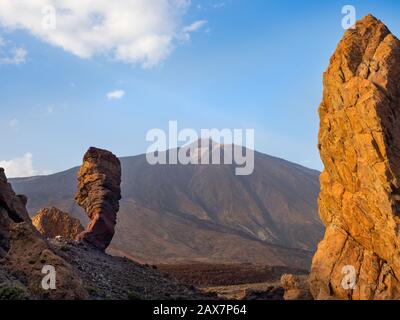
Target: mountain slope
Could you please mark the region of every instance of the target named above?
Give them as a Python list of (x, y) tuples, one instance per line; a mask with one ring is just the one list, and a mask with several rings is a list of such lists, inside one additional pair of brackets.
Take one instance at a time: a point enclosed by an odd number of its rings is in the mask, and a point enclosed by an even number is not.
[[(286, 161), (256, 152), (254, 173), (249, 176), (236, 176), (233, 165), (158, 165), (152, 166), (147, 163), (145, 155), (121, 158), (122, 170), (122, 197), (115, 237), (109, 250), (114, 253), (129, 256), (140, 261), (171, 263), (179, 261), (230, 262), (248, 262), (264, 264), (299, 266), (308, 268), (311, 255), (324, 230), (317, 216), (317, 196), (319, 191), (318, 172)], [(17, 193), (25, 194), (29, 197), (28, 208), (31, 215), (43, 207), (56, 206), (87, 223), (86, 216), (73, 200), (76, 189), (76, 179), (77, 167), (66, 171), (48, 176), (14, 179), (10, 180)]]

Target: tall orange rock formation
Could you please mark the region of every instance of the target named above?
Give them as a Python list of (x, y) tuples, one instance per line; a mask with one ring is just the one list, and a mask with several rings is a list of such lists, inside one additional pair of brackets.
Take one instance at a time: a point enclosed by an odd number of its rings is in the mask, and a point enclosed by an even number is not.
[(323, 100), (319, 109), (320, 118), (319, 149), (325, 167), (320, 177), (321, 189), (319, 199), (319, 213), (326, 227), (326, 233), (314, 257), (309, 281), (312, 294), (317, 299), (337, 298), (342, 299), (400, 299), (400, 96), (400, 42), (381, 21), (370, 15), (357, 22), (355, 29), (349, 29), (339, 44), (324, 75)]
[(121, 191), (120, 187), (121, 181), (121, 165), (119, 160), (115, 155), (108, 151), (91, 147), (84, 156), (83, 163), (78, 173), (78, 190), (75, 198), (77, 202), (86, 212), (91, 221), (86, 230), (78, 236), (78, 238), (91, 244), (101, 250), (105, 250), (112, 240), (115, 230), (117, 213), (119, 210), (119, 201), (121, 198)]

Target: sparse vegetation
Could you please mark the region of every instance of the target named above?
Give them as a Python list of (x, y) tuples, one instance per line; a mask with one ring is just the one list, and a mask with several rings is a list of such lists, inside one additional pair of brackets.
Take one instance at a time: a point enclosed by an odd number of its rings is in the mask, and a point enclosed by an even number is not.
[(98, 295), (98, 293), (96, 289), (92, 287), (86, 287), (86, 289), (88, 293), (90, 296), (94, 296)]
[(129, 292), (128, 293), (128, 300), (143, 300), (142, 296), (139, 294), (135, 292), (131, 291)]
[(66, 252), (70, 251), (70, 247), (67, 245), (62, 245), (60, 248), (61, 251)]
[(197, 263), (192, 263), (190, 264), (164, 265), (158, 265), (158, 270), (166, 274), (166, 276), (173, 277), (182, 282), (198, 287), (221, 286), (227, 286), (245, 284), (268, 282), (278, 281), (283, 273), (301, 274), (306, 274), (307, 270), (280, 266), (267, 266), (247, 264), (219, 264)]
[(16, 287), (3, 286), (1, 287), (0, 288), (0, 300), (24, 300), (26, 299), (26, 295), (25, 291), (20, 288)]

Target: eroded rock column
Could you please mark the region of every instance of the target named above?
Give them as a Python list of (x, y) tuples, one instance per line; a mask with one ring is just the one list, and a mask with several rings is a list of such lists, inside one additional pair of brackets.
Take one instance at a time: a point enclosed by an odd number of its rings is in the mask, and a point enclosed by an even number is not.
[(78, 190), (75, 198), (77, 202), (86, 212), (91, 221), (84, 232), (79, 235), (77, 239), (88, 242), (101, 250), (105, 250), (110, 243), (114, 235), (117, 215), (119, 208), (119, 201), (121, 198), (121, 191), (120, 187), (121, 181), (121, 165), (119, 160), (115, 155), (108, 151), (91, 147), (84, 156), (83, 163), (78, 173)]
[[(325, 168), (320, 177), (321, 189), (319, 197), (319, 213), (326, 227), (326, 234), (319, 246), (313, 260), (310, 278), (310, 289), (315, 299), (335, 298), (344, 299), (400, 299), (400, 213), (400, 42), (381, 21), (370, 15), (357, 22), (355, 29), (348, 30), (339, 44), (324, 75), (324, 85), (323, 100), (319, 109), (320, 118), (319, 149)], [(350, 270), (355, 270), (356, 282), (355, 286), (346, 286), (346, 276)]]

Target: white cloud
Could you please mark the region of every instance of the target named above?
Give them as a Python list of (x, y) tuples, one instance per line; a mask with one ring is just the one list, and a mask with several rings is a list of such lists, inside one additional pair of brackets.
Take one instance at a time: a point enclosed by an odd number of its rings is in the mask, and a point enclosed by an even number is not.
[(224, 2), (219, 2), (221, 3), (216, 3), (211, 6), (216, 9), (222, 8), (227, 4)]
[(53, 113), (54, 113), (55, 108), (52, 106), (48, 106), (46, 109), (46, 114), (49, 115)]
[(207, 22), (206, 20), (200, 20), (195, 22), (190, 25), (183, 28), (183, 32), (188, 33), (196, 31), (202, 28)]
[(205, 20), (198, 20), (187, 26), (186, 26), (182, 29), (182, 33), (184, 38), (184, 40), (190, 40), (190, 33), (200, 30), (201, 28), (207, 24), (207, 21)]
[(18, 127), (17, 126), (19, 122), (18, 119), (14, 118), (15, 119), (11, 119), (8, 123), (8, 125), (11, 129), (12, 128)]
[(114, 91), (108, 92), (106, 96), (107, 96), (108, 99), (120, 99), (125, 95), (125, 91), (121, 90), (116, 90)]
[(23, 48), (16, 47), (15, 45), (10, 42), (5, 41), (4, 39), (0, 37), (0, 64), (14, 65), (18, 65), (26, 62), (27, 51)]
[(23, 177), (27, 177), (37, 175), (46, 174), (50, 174), (50, 171), (39, 171), (34, 169), (33, 164), (33, 155), (30, 153), (26, 153), (24, 156), (10, 160), (0, 160), (0, 167), (4, 168), (7, 178)]
[[(87, 0), (70, 0), (66, 1), (54, 0), (0, 0), (0, 25), (12, 29), (25, 29), (43, 41), (83, 58), (89, 58), (97, 54), (105, 54), (114, 59), (133, 64), (140, 64), (144, 67), (153, 67), (165, 59), (173, 49), (175, 42), (182, 32), (181, 23), (182, 18), (190, 5), (190, 0)], [(54, 19), (48, 16), (53, 12), (42, 9), (49, 6), (53, 6), (56, 14)], [(55, 22), (54, 28), (45, 28), (44, 21), (50, 20)]]
[(12, 55), (11, 57), (2, 59), (1, 62), (4, 64), (9, 64), (18, 65), (24, 63), (26, 60), (27, 52), (25, 49), (21, 48), (13, 48), (12, 51)]

